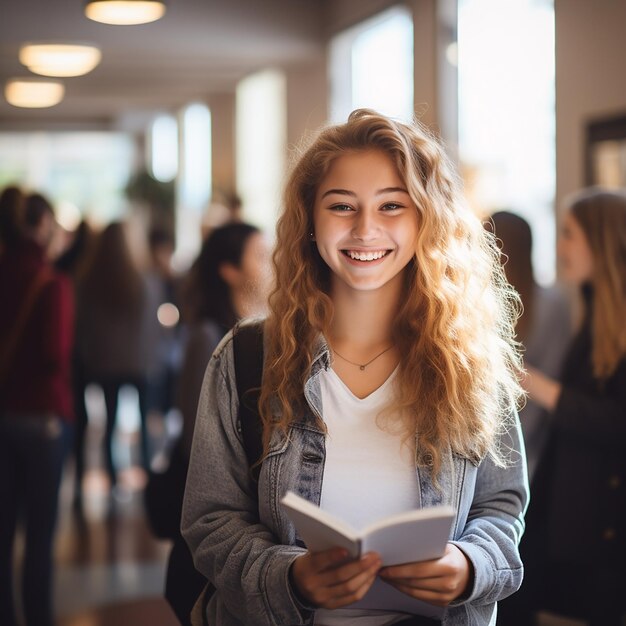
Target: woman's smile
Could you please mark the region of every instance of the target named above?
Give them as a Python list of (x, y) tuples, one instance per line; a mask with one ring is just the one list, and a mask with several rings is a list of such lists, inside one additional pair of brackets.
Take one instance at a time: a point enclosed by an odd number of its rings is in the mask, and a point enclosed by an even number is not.
[(368, 265), (372, 264), (377, 261), (380, 261), (388, 255), (392, 251), (388, 249), (376, 249), (372, 250), (362, 249), (346, 249), (341, 251), (349, 260), (357, 265), (361, 264)]

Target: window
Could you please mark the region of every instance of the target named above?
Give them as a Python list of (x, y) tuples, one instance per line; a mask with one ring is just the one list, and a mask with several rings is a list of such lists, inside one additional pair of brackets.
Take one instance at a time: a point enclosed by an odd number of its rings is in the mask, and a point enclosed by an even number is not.
[(170, 182), (176, 177), (178, 170), (178, 125), (175, 117), (170, 115), (160, 115), (153, 121), (149, 135), (149, 157), (150, 167), (153, 177), (162, 182)]
[(459, 0), (458, 16), (459, 134), (459, 153), (466, 182), (467, 195), (477, 212), (484, 215), (503, 209), (517, 213), (528, 221), (533, 232), (533, 259), (536, 278), (542, 284), (553, 282), (555, 274), (555, 223), (554, 204), (556, 180), (555, 167), (555, 96), (554, 9), (552, 0)]
[(329, 71), (331, 79), (331, 118), (333, 122), (344, 122), (353, 109), (366, 107), (399, 119), (410, 120), (413, 116), (413, 25), (410, 11), (403, 7), (394, 7), (338, 35), (330, 42)]
[(55, 207), (59, 221), (67, 228), (74, 228), (82, 216), (86, 216), (96, 223), (104, 223), (123, 216), (128, 208), (124, 192), (134, 158), (134, 146), (131, 138), (124, 133), (104, 132), (23, 132), (23, 133), (0, 133), (0, 187), (10, 184), (17, 184), (31, 191), (36, 191), (45, 194)]
[(181, 112), (182, 139), (181, 150), (181, 160), (177, 184), (176, 228), (177, 246), (174, 261), (179, 268), (189, 265), (201, 247), (201, 232), (200, 225), (202, 214), (210, 201), (212, 187), (211, 114), (209, 108), (201, 103), (191, 103)]
[(284, 176), (286, 151), (286, 87), (284, 74), (274, 70), (266, 70), (247, 77), (238, 84), (236, 96), (236, 146), (237, 188), (242, 200), (244, 218), (257, 225), (271, 235), (274, 229), (281, 202), (281, 188)]
[(183, 157), (179, 183), (180, 201), (186, 209), (199, 214), (204, 210), (211, 196), (212, 182), (211, 168), (212, 164), (211, 143), (211, 112), (204, 104), (194, 103), (186, 107), (182, 114), (182, 149)]

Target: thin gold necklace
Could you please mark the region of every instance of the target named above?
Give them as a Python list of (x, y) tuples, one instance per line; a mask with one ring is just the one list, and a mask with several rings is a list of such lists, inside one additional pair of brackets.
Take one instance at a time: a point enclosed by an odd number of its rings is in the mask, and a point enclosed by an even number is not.
[(346, 358), (340, 354), (333, 348), (332, 350), (335, 355), (340, 357), (343, 360), (352, 365), (359, 367), (360, 370), (363, 371), (372, 363), (381, 356), (390, 350), (395, 346), (393, 344), (381, 352), (369, 361), (363, 364), (357, 363), (350, 360)]

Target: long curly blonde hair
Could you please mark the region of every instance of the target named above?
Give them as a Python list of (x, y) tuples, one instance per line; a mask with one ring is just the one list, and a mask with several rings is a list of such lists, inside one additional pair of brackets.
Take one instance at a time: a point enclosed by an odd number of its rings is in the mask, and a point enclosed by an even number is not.
[(626, 353), (626, 193), (594, 187), (582, 191), (569, 199), (569, 211), (582, 228), (592, 251), (594, 267), (592, 280), (593, 290), (593, 300), (591, 325), (592, 333), (592, 361), (594, 375), (600, 379), (606, 379), (612, 375)]
[(448, 445), (457, 453), (477, 462), (489, 453), (499, 465), (506, 463), (505, 454), (497, 447), (497, 437), (520, 396), (518, 374), (521, 366), (512, 328), (519, 310), (517, 297), (504, 278), (495, 239), (462, 202), (442, 147), (422, 124), (406, 125), (364, 108), (353, 112), (345, 124), (325, 127), (296, 162), (285, 187), (283, 212), (278, 223), (274, 258), (276, 286), (270, 298), (270, 312), (266, 325), (266, 359), (259, 404), (264, 426), (264, 442), (266, 451), (273, 428), (286, 432), (304, 404), (303, 391), (320, 333), (327, 336), (333, 313), (333, 303), (330, 297), (330, 272), (309, 236), (313, 229), (313, 210), (317, 189), (335, 159), (348, 152), (379, 150), (390, 157), (418, 209), (420, 227), (414, 257), (405, 270), (404, 292), (393, 329), (400, 357), (393, 414), (401, 417), (406, 437), (418, 436), (418, 463), (432, 463), (435, 474), (441, 467), (441, 453)]

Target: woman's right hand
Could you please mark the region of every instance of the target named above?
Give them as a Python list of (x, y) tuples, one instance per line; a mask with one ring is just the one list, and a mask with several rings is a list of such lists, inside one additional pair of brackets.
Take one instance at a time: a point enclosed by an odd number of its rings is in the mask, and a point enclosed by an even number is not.
[(314, 606), (329, 609), (340, 608), (361, 599), (367, 592), (371, 586), (381, 565), (380, 557), (375, 553), (369, 553), (357, 560), (346, 562), (347, 550), (340, 548), (335, 548), (325, 551), (314, 553), (309, 552), (295, 559), (291, 567), (291, 578), (298, 594), (308, 603)]
[(520, 383), (531, 399), (548, 411), (553, 411), (557, 405), (562, 389), (561, 384), (541, 372), (532, 366), (528, 366), (525, 373), (520, 382)]

